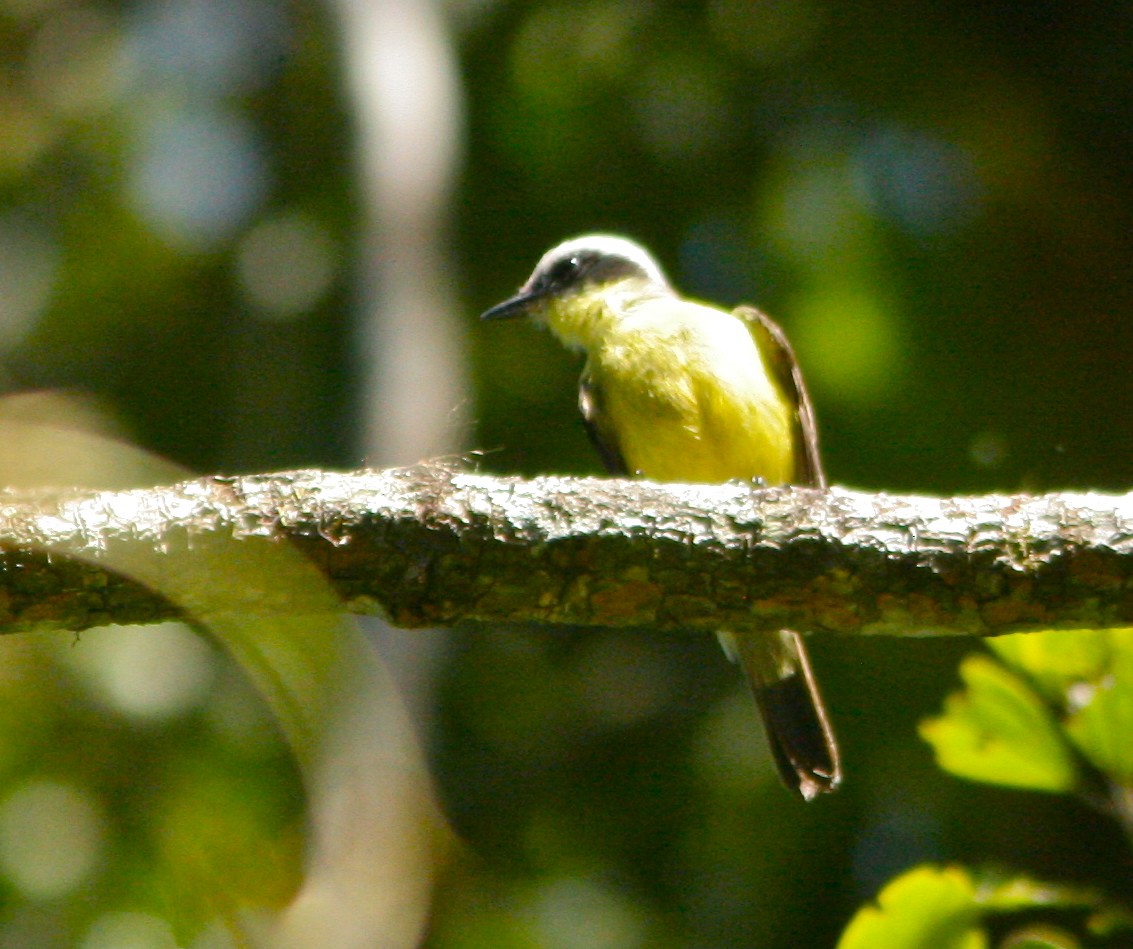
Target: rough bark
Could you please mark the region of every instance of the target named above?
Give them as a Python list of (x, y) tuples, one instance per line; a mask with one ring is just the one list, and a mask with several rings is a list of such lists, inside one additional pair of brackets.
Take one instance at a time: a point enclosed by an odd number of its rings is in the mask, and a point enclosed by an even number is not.
[(750, 485), (660, 485), (646, 482), (552, 477), (529, 480), (484, 476), (436, 464), (405, 469), (343, 473), (304, 471), (230, 478), (212, 477), (146, 490), (58, 494), (0, 493), (0, 629), (10, 632), (158, 621), (202, 609), (267, 612), (326, 608), (321, 595), (270, 581), (271, 558), (289, 543), (304, 553), (351, 611), (381, 614), (398, 627), (422, 627), (466, 623), (637, 626), (708, 630), (788, 627), (813, 632), (898, 635), (986, 635), (1042, 629), (1133, 625), (1133, 495), (1068, 494), (940, 499)]

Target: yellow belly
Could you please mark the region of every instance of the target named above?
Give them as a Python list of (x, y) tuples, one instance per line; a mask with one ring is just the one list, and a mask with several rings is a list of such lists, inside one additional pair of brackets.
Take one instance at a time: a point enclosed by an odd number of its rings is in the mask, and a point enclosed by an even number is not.
[(653, 480), (718, 483), (734, 479), (761, 479), (770, 485), (791, 482), (795, 468), (793, 446), (777, 420), (758, 417), (758, 413), (747, 413), (747, 425), (706, 426), (701, 419), (655, 412), (652, 406), (637, 404), (632, 400), (617, 400), (622, 404), (610, 407), (615, 427), (620, 433), (622, 454), (631, 470)]
[(653, 480), (718, 483), (734, 479), (762, 479), (770, 485), (793, 481), (796, 465), (793, 431), (794, 411), (768, 377), (760, 355), (743, 325), (729, 315), (719, 314), (728, 321), (708, 327), (699, 322), (694, 329), (620, 336), (612, 344), (591, 355), (591, 371), (603, 390), (606, 410), (629, 469)]

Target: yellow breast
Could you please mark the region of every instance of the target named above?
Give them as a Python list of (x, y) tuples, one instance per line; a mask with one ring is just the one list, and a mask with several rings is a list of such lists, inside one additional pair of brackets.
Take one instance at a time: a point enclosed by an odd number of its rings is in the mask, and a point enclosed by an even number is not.
[(770, 484), (789, 482), (794, 476), (794, 410), (770, 379), (754, 341), (742, 321), (722, 311), (675, 299), (650, 302), (619, 321), (617, 328), (590, 351), (589, 370), (604, 392), (605, 406), (630, 469), (654, 480), (717, 483), (733, 479), (760, 478)]

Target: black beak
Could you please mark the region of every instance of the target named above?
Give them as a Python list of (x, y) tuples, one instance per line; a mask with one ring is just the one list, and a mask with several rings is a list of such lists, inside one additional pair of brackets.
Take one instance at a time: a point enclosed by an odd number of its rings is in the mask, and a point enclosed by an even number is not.
[(480, 318), (483, 321), (517, 318), (528, 315), (532, 305), (546, 295), (549, 291), (529, 290), (522, 287), (516, 295), (491, 308), (483, 313)]

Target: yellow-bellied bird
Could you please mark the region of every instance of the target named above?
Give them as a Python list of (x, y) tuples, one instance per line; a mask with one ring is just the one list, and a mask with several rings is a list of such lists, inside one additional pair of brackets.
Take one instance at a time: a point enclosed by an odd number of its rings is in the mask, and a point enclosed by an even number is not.
[[(744, 306), (730, 312), (682, 298), (674, 291), (651, 256), (637, 244), (619, 237), (592, 235), (567, 241), (545, 254), (517, 295), (482, 314), (485, 320), (526, 316), (547, 327), (569, 348), (583, 351), (587, 357), (580, 384), (580, 408), (587, 427), (611, 475), (639, 475), (658, 481), (721, 483), (734, 479), (760, 479), (767, 484), (824, 485), (813, 412), (795, 357), (782, 331), (759, 311)], [(727, 654), (741, 664), (761, 711), (774, 757), (785, 784), (807, 800), (837, 787), (841, 777), (838, 751), (801, 639), (794, 631), (718, 635)]]

